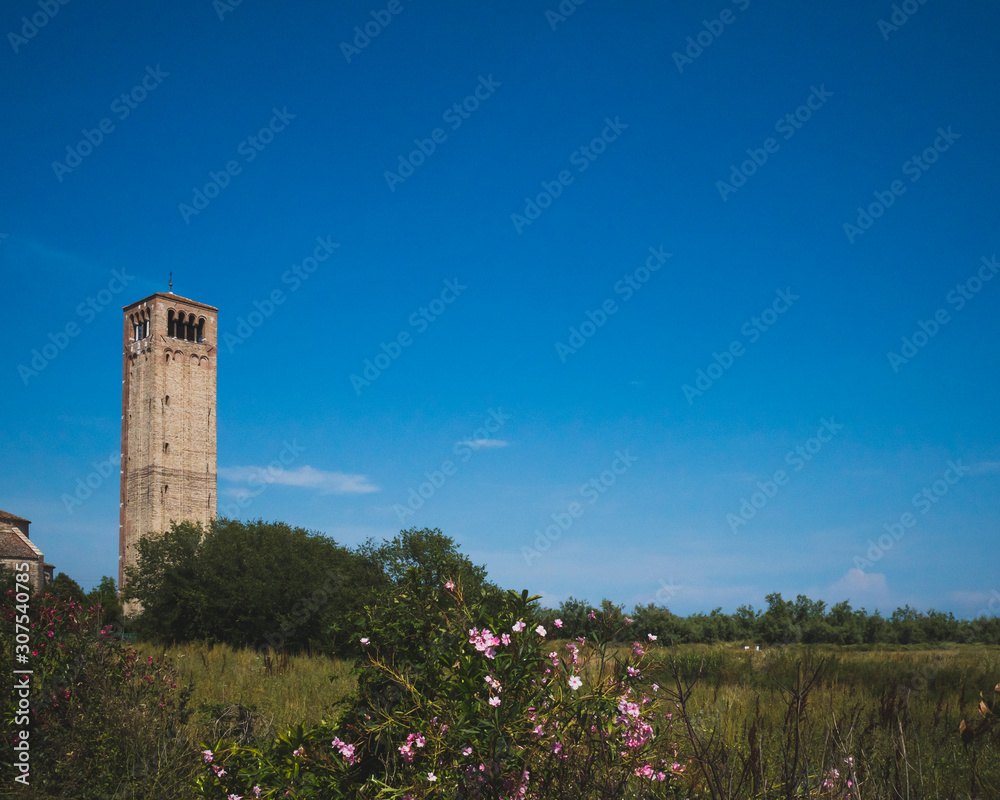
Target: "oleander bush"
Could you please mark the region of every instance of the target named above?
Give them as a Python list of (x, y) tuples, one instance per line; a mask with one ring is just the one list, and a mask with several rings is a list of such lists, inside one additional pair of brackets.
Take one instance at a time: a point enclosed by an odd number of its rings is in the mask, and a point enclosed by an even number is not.
[[(19, 603), (16, 591), (8, 588), (0, 601), (6, 633), (0, 640), (0, 656), (5, 664), (14, 663), (17, 655), (29, 659), (21, 666), (31, 670), (28, 786), (11, 781), (15, 797), (70, 797), (80, 800), (141, 797), (172, 798), (190, 796), (187, 786), (193, 782), (191, 744), (178, 737), (186, 716), (186, 689), (177, 683), (176, 673), (165, 659), (143, 658), (119, 636), (119, 630), (103, 622), (103, 609), (45, 593), (31, 594), (26, 603)], [(3, 703), (4, 739), (11, 742), (23, 726), (15, 723), (16, 696)], [(21, 774), (12, 758), (13, 749), (6, 746), (0, 754), (4, 780)], [(7, 634), (23, 619), (29, 631), (25, 645)]]
[(648, 658), (646, 645), (638, 641), (628, 650), (606, 644), (629, 622), (620, 616), (599, 619), (600, 633), (591, 638), (554, 645), (549, 633), (557, 633), (561, 620), (539, 622), (533, 615), (535, 598), (512, 592), (495, 593), (466, 603), (460, 586), (448, 581), (432, 590), (415, 582), (400, 588), (390, 602), (369, 610), (369, 634), (360, 640), (366, 651), (358, 670), (358, 691), (348, 700), (338, 721), (306, 728), (299, 725), (260, 748), (225, 742), (204, 744), (205, 772), (198, 783), (203, 797), (315, 797), (428, 798), (435, 797), (582, 798), (665, 797), (675, 775), (685, 769), (667, 749), (670, 716), (656, 710), (643, 672)]

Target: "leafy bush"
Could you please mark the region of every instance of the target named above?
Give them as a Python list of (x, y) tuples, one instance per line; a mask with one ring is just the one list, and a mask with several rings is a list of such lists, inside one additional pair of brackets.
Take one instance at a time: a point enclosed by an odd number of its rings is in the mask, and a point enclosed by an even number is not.
[(593, 615), (601, 635), (559, 645), (548, 638), (562, 623), (558, 620), (540, 622), (531, 615), (536, 598), (511, 592), (480, 595), (467, 601), (460, 586), (449, 580), (432, 591), (416, 576), (404, 582), (389, 602), (369, 609), (369, 633), (362, 641), (368, 654), (359, 668), (359, 688), (336, 724), (323, 723), (308, 729), (298, 726), (261, 749), (224, 742), (204, 745), (205, 773), (198, 783), (204, 797), (313, 797), (425, 798), (429, 797), (602, 798), (665, 796), (672, 772), (682, 769), (655, 751), (658, 722), (670, 724), (668, 715), (654, 719), (653, 702), (642, 690), (645, 648), (637, 641), (630, 650), (606, 644), (628, 624), (620, 615)]
[[(28, 619), (29, 633), (25, 652), (12, 636), (0, 638), (0, 655), (5, 663), (13, 663), (15, 654), (30, 656), (26, 666), (31, 669), (30, 788), (23, 791), (24, 797), (73, 797), (79, 800), (153, 796), (165, 798), (184, 796), (184, 784), (193, 780), (192, 747), (178, 737), (185, 715), (186, 692), (177, 685), (176, 674), (165, 660), (142, 659), (120, 639), (113, 627), (101, 624), (102, 608), (86, 606), (45, 593), (31, 596), (28, 603), (18, 603), (16, 593), (8, 590), (0, 601), (5, 626), (14, 631), (14, 620)], [(3, 721), (6, 741), (14, 741), (16, 698), (4, 702)], [(6, 775), (15, 775), (11, 747), (0, 752), (0, 766)]]

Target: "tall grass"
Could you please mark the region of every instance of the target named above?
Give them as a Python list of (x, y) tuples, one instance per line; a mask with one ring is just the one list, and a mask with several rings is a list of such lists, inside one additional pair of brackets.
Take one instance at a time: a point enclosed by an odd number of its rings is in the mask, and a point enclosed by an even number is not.
[(269, 737), (299, 723), (310, 725), (337, 716), (337, 704), (357, 687), (350, 661), (318, 655), (292, 655), (234, 648), (223, 644), (189, 643), (165, 647), (142, 644), (138, 649), (146, 655), (164, 655), (174, 664), (184, 684), (191, 685), (190, 707), (193, 712), (188, 723), (188, 736), (195, 743), (240, 733), (244, 739)]
[(959, 736), (960, 720), (978, 717), (979, 691), (991, 689), (1000, 677), (1000, 648), (969, 647), (929, 652), (852, 652), (844, 649), (796, 647), (763, 651), (739, 651), (719, 646), (665, 651), (656, 675), (684, 726), (678, 755), (691, 761), (687, 781), (691, 797), (734, 798), (787, 798), (811, 796), (861, 798), (971, 798), (1000, 797), (1000, 752), (993, 742), (964, 747)]

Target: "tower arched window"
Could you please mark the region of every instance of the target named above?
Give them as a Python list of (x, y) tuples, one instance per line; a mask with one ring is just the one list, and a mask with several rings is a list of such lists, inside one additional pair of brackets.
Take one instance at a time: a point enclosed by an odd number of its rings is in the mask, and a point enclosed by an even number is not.
[(176, 338), (176, 328), (177, 322), (175, 318), (175, 313), (172, 309), (168, 311), (167, 334), (170, 338)]
[(204, 336), (205, 317), (199, 317), (196, 330), (196, 337), (195, 341), (199, 343), (203, 342)]

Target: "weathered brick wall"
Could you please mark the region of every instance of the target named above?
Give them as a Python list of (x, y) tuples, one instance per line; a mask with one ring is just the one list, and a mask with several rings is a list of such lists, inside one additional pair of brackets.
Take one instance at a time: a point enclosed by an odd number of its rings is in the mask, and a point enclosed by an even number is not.
[[(122, 456), (119, 584), (123, 582), (125, 566), (135, 564), (134, 544), (143, 536), (168, 530), (172, 521), (200, 522), (206, 529), (217, 513), (216, 408), (217, 340), (217, 312), (215, 308), (169, 294), (158, 293), (124, 309)], [(170, 330), (171, 312), (200, 324), (201, 342), (185, 339), (186, 330)]]
[(0, 563), (9, 571), (16, 574), (23, 571), (15, 569), (15, 565), (27, 562), (29, 565), (28, 573), (30, 582), (35, 591), (41, 591), (45, 584), (45, 575), (43, 562), (41, 560), (24, 558), (0, 558)]

